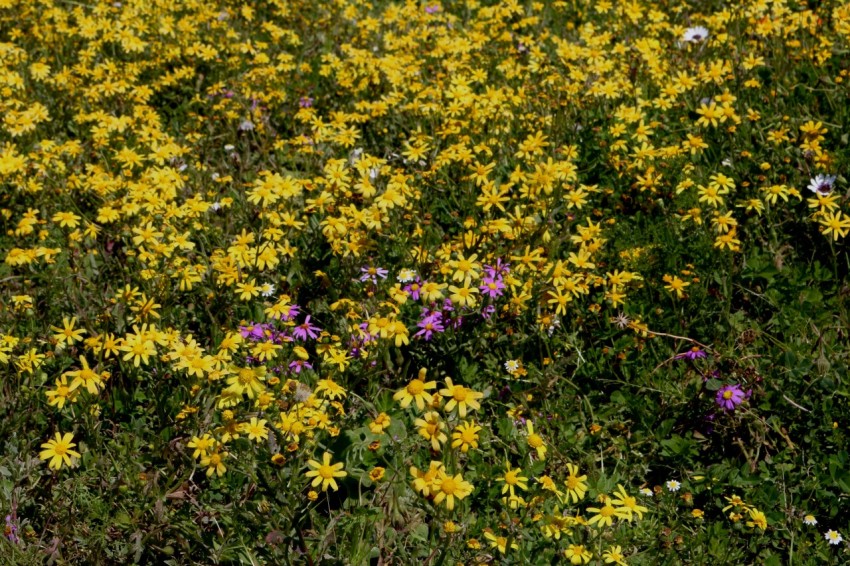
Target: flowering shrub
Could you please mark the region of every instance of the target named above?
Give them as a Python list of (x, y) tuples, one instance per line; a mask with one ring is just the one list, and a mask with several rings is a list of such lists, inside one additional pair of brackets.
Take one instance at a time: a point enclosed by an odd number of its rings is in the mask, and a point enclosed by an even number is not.
[(6, 524), (0, 550), (13, 563), (421, 563), (720, 564), (847, 563), (850, 477), (847, 434), (848, 212), (848, 51), (850, 4), (747, 0), (733, 3), (575, 2), (256, 2), (7, 2), (0, 3), (3, 122), (0, 131), (0, 368), (1, 372), (0, 501)]

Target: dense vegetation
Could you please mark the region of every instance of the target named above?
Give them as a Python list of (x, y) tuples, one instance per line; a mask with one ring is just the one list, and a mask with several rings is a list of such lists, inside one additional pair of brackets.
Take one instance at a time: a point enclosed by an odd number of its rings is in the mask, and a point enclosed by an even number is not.
[(0, 376), (0, 511), (5, 517), (2, 564), (73, 564), (846, 564), (850, 523), (848, 272), (850, 125), (850, 3), (837, 1), (414, 1), (0, 0)]

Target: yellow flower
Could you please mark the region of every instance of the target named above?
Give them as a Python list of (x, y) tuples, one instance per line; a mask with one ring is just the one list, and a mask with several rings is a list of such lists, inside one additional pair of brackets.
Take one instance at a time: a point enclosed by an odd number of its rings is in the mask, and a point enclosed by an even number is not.
[(447, 387), (439, 391), (441, 395), (449, 399), (445, 407), (446, 413), (450, 412), (457, 406), (459, 417), (466, 418), (468, 407), (474, 410), (480, 409), (480, 405), (477, 400), (483, 397), (483, 393), (477, 392), (463, 386), (453, 384), (452, 378), (446, 378), (445, 382)]
[(462, 281), (466, 287), (471, 281), (480, 277), (478, 271), (480, 264), (474, 260), (478, 259), (476, 254), (471, 255), (469, 258), (465, 258), (462, 254), (458, 254), (458, 259), (449, 262), (449, 266), (455, 269), (452, 278), (455, 281)]
[(466, 282), (463, 287), (458, 287), (451, 284), (448, 288), (451, 293), (450, 298), (453, 302), (462, 307), (465, 306), (473, 309), (477, 304), (475, 295), (479, 294), (479, 289), (476, 287), (468, 287)]
[(438, 461), (431, 461), (427, 471), (420, 471), (415, 466), (411, 466), (409, 470), (414, 479), (412, 483), (414, 489), (425, 497), (429, 497), (432, 492), (432, 485), (439, 473), (444, 467), (442, 463)]
[(515, 488), (519, 488), (527, 492), (528, 487), (527, 484), (528, 478), (521, 476), (521, 468), (512, 469), (510, 462), (506, 462), (506, 470), (503, 476), (496, 478), (496, 481), (505, 482), (501, 492), (503, 494), (509, 492), (511, 496), (515, 496)]
[(72, 377), (73, 379), (70, 385), (70, 390), (75, 391), (82, 386), (92, 395), (97, 395), (99, 388), (103, 388), (103, 380), (101, 375), (90, 368), (85, 357), (80, 355), (80, 360), (82, 369), (67, 372), (63, 373), (63, 377)]
[(370, 431), (374, 434), (380, 434), (391, 424), (391, 419), (386, 413), (382, 412), (369, 424)]
[(587, 490), (586, 475), (579, 476), (579, 471), (578, 467), (570, 463), (566, 464), (569, 474), (564, 483), (565, 483), (567, 489), (565, 498), (568, 502), (571, 498), (573, 503), (576, 503), (583, 498)]
[(643, 519), (643, 513), (649, 511), (646, 507), (639, 505), (636, 498), (628, 495), (623, 486), (618, 484), (617, 489), (614, 494), (615, 497), (612, 499), (612, 503), (619, 508), (618, 510), (626, 514), (626, 518), (631, 522), (633, 515), (637, 515), (638, 519)]
[(689, 286), (690, 282), (684, 281), (677, 276), (673, 276), (665, 275), (664, 278), (665, 284), (665, 289), (676, 295), (676, 297), (680, 299), (684, 297), (684, 291), (685, 287)]
[(48, 464), (49, 468), (56, 470), (61, 469), (62, 465), (72, 466), (75, 460), (80, 457), (80, 454), (71, 449), (77, 445), (72, 442), (73, 438), (73, 433), (66, 433), (63, 435), (57, 432), (55, 438), (41, 445), (42, 450), (39, 455), (40, 460), (50, 460)]
[(533, 423), (530, 419), (526, 420), (527, 432), (527, 442), (529, 447), (536, 450), (538, 458), (542, 460), (545, 459), (547, 448), (543, 440), (539, 435), (535, 433)]
[(441, 450), (441, 444), (447, 441), (447, 435), (443, 432), (446, 426), (437, 412), (433, 411), (429, 411), (423, 415), (423, 417), (414, 421), (415, 426), (419, 427), (419, 435), (428, 440), (431, 444), (432, 449), (436, 452)]
[(65, 227), (76, 228), (78, 225), (81, 217), (73, 213), (69, 212), (58, 212), (50, 219), (54, 222), (58, 223), (60, 227)]
[(253, 440), (258, 443), (268, 438), (268, 431), (266, 427), (267, 422), (265, 419), (259, 420), (255, 417), (252, 417), (248, 423), (244, 423), (241, 425), (242, 431), (248, 435), (249, 440)]
[(375, 467), (370, 471), (369, 475), (370, 479), (374, 482), (378, 482), (384, 477), (385, 473), (385, 468), (381, 467)]
[(74, 327), (77, 321), (76, 317), (71, 318), (70, 321), (67, 317), (63, 317), (63, 328), (52, 326), (49, 328), (57, 333), (52, 337), (56, 340), (59, 346), (68, 345), (73, 345), (74, 343), (82, 340), (82, 336), (86, 331), (83, 329), (75, 329)]
[(314, 392), (317, 395), (322, 394), (325, 398), (333, 400), (339, 399), (345, 397), (347, 393), (345, 389), (328, 377), (317, 382), (317, 386)]
[(464, 421), (456, 426), (452, 434), (452, 448), (456, 448), (460, 447), (461, 451), (465, 454), (471, 448), (478, 448), (478, 432), (483, 428), (475, 424), (475, 422)]
[(616, 564), (619, 566), (626, 566), (625, 558), (622, 552), (621, 546), (618, 545), (614, 546), (610, 546), (607, 550), (603, 552), (602, 556), (606, 564)]
[(224, 464), (224, 460), (229, 454), (226, 452), (212, 452), (202, 457), (199, 464), (203, 467), (207, 467), (206, 475), (209, 476), (216, 474), (220, 477), (226, 472), (226, 467)]
[(434, 496), (434, 504), (438, 505), (445, 500), (447, 509), (450, 510), (454, 509), (455, 499), (461, 500), (471, 494), (474, 488), (471, 483), (464, 480), (461, 474), (453, 476), (446, 474), (444, 470), (439, 470), (431, 486), (431, 491)]
[(823, 234), (827, 236), (832, 235), (834, 240), (845, 237), (850, 229), (850, 217), (840, 211), (824, 214), (819, 221), (823, 229)]
[(310, 460), (306, 463), (310, 469), (305, 475), (309, 478), (314, 478), (310, 487), (318, 487), (320, 484), (322, 491), (327, 491), (329, 485), (334, 491), (338, 490), (338, 485), (334, 478), (341, 478), (347, 476), (347, 472), (343, 471), (344, 463), (339, 463), (331, 464), (331, 454), (326, 451), (323, 455), (323, 459), (322, 464), (314, 460)]
[(431, 394), (427, 392), (427, 390), (436, 388), (436, 381), (425, 382), (427, 368), (420, 369), (418, 377), (409, 382), (404, 388), (396, 392), (393, 397), (395, 401), (399, 401), (402, 408), (407, 408), (411, 403), (415, 401), (417, 409), (423, 410), (426, 403), (430, 404), (433, 398)]
[[(507, 552), (508, 542), (508, 537), (494, 535), (491, 531), (485, 531), (485, 538), (490, 541), (490, 546), (497, 549), (500, 553), (504, 554)], [(510, 545), (510, 549), (518, 550), (519, 548), (518, 544), (511, 540)]]
[(569, 562), (575, 565), (588, 563), (592, 557), (592, 553), (583, 546), (581, 545), (570, 545), (564, 552), (564, 556), (571, 561)]
[(601, 527), (613, 525), (614, 519), (627, 519), (631, 516), (631, 512), (623, 509), (614, 508), (610, 497), (604, 496), (602, 507), (598, 508), (593, 507), (587, 508), (587, 512), (596, 514), (587, 521), (590, 526), (598, 523)]
[(55, 383), (55, 389), (46, 391), (46, 395), (50, 406), (55, 406), (61, 410), (64, 406), (66, 402), (74, 403), (76, 400), (78, 392), (70, 388), (67, 382), (67, 375), (62, 375)]
[(768, 525), (767, 519), (764, 513), (752, 507), (749, 511), (750, 521), (746, 521), (746, 525), (751, 528), (758, 528), (765, 532)]
[(209, 434), (205, 434), (201, 437), (195, 436), (187, 443), (187, 447), (195, 449), (193, 456), (195, 458), (203, 458), (216, 446), (216, 440), (212, 438)]

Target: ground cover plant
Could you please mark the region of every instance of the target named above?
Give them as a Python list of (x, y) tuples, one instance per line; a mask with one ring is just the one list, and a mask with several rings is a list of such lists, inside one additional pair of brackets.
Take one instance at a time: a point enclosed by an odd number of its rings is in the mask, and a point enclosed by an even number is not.
[(847, 564), (850, 521), (848, 310), (850, 3), (838, 1), (416, 1), (0, 0), (0, 257), (0, 512), (5, 519), (0, 564)]

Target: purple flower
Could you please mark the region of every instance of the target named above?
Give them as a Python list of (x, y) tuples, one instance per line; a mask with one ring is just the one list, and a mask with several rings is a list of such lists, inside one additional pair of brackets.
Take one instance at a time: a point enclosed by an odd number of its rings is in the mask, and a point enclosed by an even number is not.
[(301, 373), (302, 369), (313, 369), (312, 364), (306, 361), (300, 360), (295, 360), (289, 364), (289, 370), (293, 371), (297, 374)]
[(17, 535), (18, 528), (11, 515), (7, 515), (5, 518), (5, 523), (6, 523), (4, 532), (7, 539), (14, 543), (18, 543), (19, 539)]
[(273, 333), (272, 327), (270, 324), (256, 323), (252, 323), (248, 325), (240, 327), (240, 335), (244, 338), (246, 338), (252, 341), (256, 341), (265, 340), (272, 337)]
[(488, 276), (482, 279), (482, 284), (479, 288), (482, 294), (492, 298), (502, 297), (505, 286), (501, 276), (494, 277)]
[(361, 331), (361, 335), (360, 339), (362, 344), (366, 344), (371, 342), (375, 340), (375, 335), (373, 335), (368, 331), (369, 323), (365, 322), (358, 325)]
[(403, 289), (413, 300), (418, 301), (420, 298), (420, 293), (422, 286), (422, 282), (418, 276), (414, 281), (405, 286)]
[(300, 312), (300, 307), (297, 305), (289, 305), (288, 312), (280, 314), (280, 319), (284, 321), (288, 321), (293, 319), (297, 317)]
[(733, 385), (728, 385), (723, 387), (717, 392), (716, 401), (719, 406), (727, 411), (732, 411), (746, 399), (750, 396), (751, 392), (744, 392), (738, 384)]
[(697, 347), (694, 347), (689, 350), (683, 353), (676, 355), (675, 358), (676, 360), (683, 359), (694, 360), (700, 358), (704, 358), (708, 355), (704, 351)]
[(311, 315), (307, 315), (304, 323), (295, 327), (292, 332), (294, 338), (305, 341), (309, 338), (314, 339), (318, 337), (318, 333), (321, 329), (310, 324)]
[(301, 97), (299, 101), (299, 106), (302, 108), (308, 108), (312, 107), (314, 100), (312, 97), (308, 97), (304, 96), (306, 97)]
[(440, 11), (440, 6), (435, 4), (436, 5), (431, 5), (425, 6), (425, 12), (428, 14), (434, 14)]
[(427, 309), (423, 311), (423, 318), (416, 324), (420, 329), (413, 337), (423, 337), (427, 341), (429, 342), (434, 332), (442, 333), (445, 329), (443, 325), (442, 314), (440, 311), (429, 312)]
[(497, 258), (495, 265), (484, 265), (484, 269), (487, 276), (494, 279), (506, 275), (510, 272), (510, 264), (503, 263), (501, 258)]
[(482, 309), (481, 313), (482, 317), (486, 320), (489, 320), (494, 313), (495, 313), (496, 309), (494, 305), (488, 305)]
[(361, 270), (362, 274), (359, 280), (362, 282), (365, 282), (371, 280), (373, 284), (377, 284), (379, 276), (382, 279), (386, 279), (388, 274), (388, 270), (382, 268), (371, 266), (366, 267), (362, 267)]

